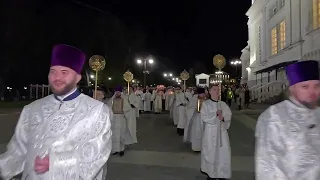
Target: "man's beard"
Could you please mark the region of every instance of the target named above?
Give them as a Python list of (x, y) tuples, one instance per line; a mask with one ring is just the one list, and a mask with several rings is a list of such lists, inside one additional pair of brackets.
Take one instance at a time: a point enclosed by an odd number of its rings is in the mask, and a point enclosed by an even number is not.
[(316, 102), (309, 102), (301, 101), (300, 103), (309, 109), (314, 109), (316, 106)]
[(57, 96), (61, 96), (65, 95), (75, 88), (75, 85), (72, 83), (66, 84), (66, 85), (62, 90), (58, 90), (54, 89), (54, 88), (49, 82), (49, 86), (52, 93)]

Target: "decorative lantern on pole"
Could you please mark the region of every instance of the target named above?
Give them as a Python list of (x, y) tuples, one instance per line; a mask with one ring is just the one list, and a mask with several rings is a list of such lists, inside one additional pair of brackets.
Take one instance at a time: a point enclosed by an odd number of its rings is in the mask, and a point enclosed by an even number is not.
[(94, 72), (95, 70), (95, 87), (94, 96), (95, 100), (97, 98), (96, 95), (97, 97), (96, 91), (97, 91), (98, 75), (99, 71), (101, 71), (105, 68), (106, 62), (104, 57), (99, 55), (93, 55), (89, 60), (89, 65)]
[(127, 83), (127, 92), (129, 96), (130, 90), (130, 83), (133, 79), (133, 75), (129, 70), (127, 71), (123, 74), (123, 78)]
[(186, 82), (189, 78), (189, 74), (185, 69), (181, 74), (180, 72), (180, 77), (184, 82), (184, 91), (186, 91)]
[[(226, 64), (226, 60), (224, 56), (219, 54), (213, 57), (213, 65), (220, 71), (224, 68)], [(222, 87), (221, 89), (222, 81), (221, 79), (217, 80), (219, 81), (219, 99), (221, 102), (221, 95)], [(222, 125), (220, 121), (220, 147), (222, 147), (222, 140), (221, 127), (222, 129), (221, 125)], [(218, 109), (221, 109), (221, 105), (222, 104), (218, 103)]]

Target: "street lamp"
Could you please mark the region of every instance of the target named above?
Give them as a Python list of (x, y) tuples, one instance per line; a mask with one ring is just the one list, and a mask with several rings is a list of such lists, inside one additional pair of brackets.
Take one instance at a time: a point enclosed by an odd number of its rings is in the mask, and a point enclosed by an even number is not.
[(167, 77), (168, 76), (165, 72), (164, 75), (164, 77)]
[(143, 72), (144, 76), (144, 87), (146, 87), (146, 75), (150, 73), (147, 69), (147, 63), (152, 64), (154, 63), (154, 60), (149, 57), (141, 59), (137, 59), (137, 63), (140, 64), (142, 64), (143, 62), (144, 68)]
[(90, 75), (90, 78), (93, 79), (95, 78), (94, 75)]
[(240, 66), (242, 62), (239, 60), (236, 60), (229, 62), (232, 63), (230, 64), (236, 67), (236, 76), (238, 76), (238, 72), (237, 74), (238, 70), (237, 71), (238, 67), (239, 66)]
[(111, 76), (110, 78), (109, 76), (108, 80), (112, 80)]

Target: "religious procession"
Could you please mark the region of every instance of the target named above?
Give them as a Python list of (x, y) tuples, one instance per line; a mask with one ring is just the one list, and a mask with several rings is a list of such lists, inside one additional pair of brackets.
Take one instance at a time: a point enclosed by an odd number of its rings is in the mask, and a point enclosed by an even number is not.
[[(176, 129), (177, 136), (181, 137), (181, 141), (190, 145), (190, 151), (200, 155), (199, 173), (204, 174), (206, 179), (232, 179), (232, 145), (229, 139), (229, 133), (232, 117), (231, 102), (233, 98), (231, 87), (227, 87), (223, 90), (221, 83), (215, 83), (207, 87), (187, 87), (185, 82), (190, 78), (188, 72), (184, 71), (179, 75), (183, 81), (183, 85), (168, 87), (161, 85), (154, 87), (132, 87), (133, 74), (129, 71), (124, 72), (123, 77), (125, 83), (114, 87), (114, 93), (108, 97), (105, 90), (96, 83), (93, 98), (78, 91), (77, 85), (81, 78), (80, 74), (87, 59), (85, 53), (79, 49), (68, 45), (59, 44), (53, 47), (48, 80), (52, 94), (41, 99), (35, 101), (23, 108), (14, 134), (7, 147), (7, 151), (0, 156), (0, 171), (2, 179), (9, 180), (22, 173), (22, 180), (102, 180), (106, 179), (108, 170), (107, 161), (113, 156), (125, 157), (131, 146), (140, 142), (137, 136), (137, 119), (143, 114), (159, 114), (168, 113), (172, 121), (172, 127)], [(260, 180), (291, 180), (295, 179), (304, 180), (320, 180), (320, 127), (319, 123), (320, 113), (317, 103), (320, 93), (318, 61), (298, 61), (286, 67), (287, 76), (290, 84), (290, 95), (289, 99), (273, 105), (260, 115), (256, 126), (255, 171), (255, 179)], [(89, 59), (89, 66), (97, 73), (104, 69), (105, 62), (102, 56), (94, 56)], [(244, 84), (235, 94), (241, 94), (236, 99), (238, 108), (245, 106), (245, 94), (246, 88)], [(220, 55), (214, 58), (214, 65), (221, 70), (225, 64), (225, 59)], [(223, 95), (224, 90), (229, 97)], [(239, 101), (242, 97), (242, 106)]]

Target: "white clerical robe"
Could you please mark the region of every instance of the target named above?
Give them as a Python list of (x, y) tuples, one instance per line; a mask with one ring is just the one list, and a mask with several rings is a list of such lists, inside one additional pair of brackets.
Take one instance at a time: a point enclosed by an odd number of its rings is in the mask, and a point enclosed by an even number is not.
[(162, 112), (162, 102), (163, 94), (161, 93), (164, 93), (160, 91), (155, 94), (154, 107), (155, 112), (158, 113)]
[[(111, 149), (111, 128), (109, 108), (103, 103), (81, 93), (80, 95), (68, 101), (58, 101), (53, 94), (38, 100), (24, 107), (22, 111), (14, 134), (7, 147), (7, 151), (0, 156), (0, 168), (1, 174), (5, 180), (11, 179), (14, 176), (23, 172), (22, 179), (27, 180), (77, 180), (81, 179), (92, 180), (102, 180), (103, 168), (109, 157)], [(34, 170), (34, 163), (37, 156), (42, 157), (49, 156), (50, 162), (49, 171), (43, 174), (36, 174)]]
[(176, 101), (177, 97), (177, 94), (179, 93), (175, 92), (174, 96), (174, 100), (172, 104), (172, 108), (171, 106), (172, 110), (172, 114), (174, 125), (178, 125), (179, 118), (178, 115), (178, 109), (177, 111), (178, 107), (176, 103), (177, 99)]
[(152, 93), (151, 99), (152, 103), (151, 101), (152, 105), (152, 111), (156, 110), (155, 109), (155, 102), (156, 94), (156, 90), (153, 90)]
[(270, 107), (259, 116), (256, 128), (256, 145), (255, 156), (256, 180), (278, 180), (320, 180), (320, 174), (320, 114), (319, 116), (320, 109), (318, 108), (314, 110), (308, 109), (292, 98), (290, 100), (286, 100)]
[[(124, 137), (125, 141), (125, 144), (128, 145), (137, 143), (136, 128), (136, 108), (134, 108), (130, 105), (133, 103), (129, 100), (131, 100), (128, 96), (128, 95), (123, 94), (122, 97), (126, 103), (124, 103), (124, 108), (123, 106), (126, 123), (126, 129)], [(132, 105), (137, 105), (136, 103)]]
[(167, 92), (164, 94), (165, 103), (165, 107), (164, 105), (166, 111), (169, 111), (170, 109), (170, 105), (171, 93), (173, 92), (169, 91), (165, 91)]
[(143, 106), (143, 92), (140, 90), (136, 90), (135, 93), (137, 96), (139, 104), (139, 107), (136, 108), (139, 110), (143, 110), (144, 109)]
[[(201, 157), (201, 170), (206, 173), (207, 173), (210, 178), (224, 178), (231, 179), (231, 151), (228, 133), (227, 131), (230, 126), (232, 113), (229, 107), (226, 103), (222, 101), (216, 102), (210, 99), (203, 102), (201, 110), (201, 119), (204, 124), (204, 128), (202, 144)], [(216, 113), (218, 109), (222, 109), (222, 114), (224, 118), (224, 123), (219, 119)]]
[(130, 104), (134, 106), (135, 112), (136, 117), (138, 118), (140, 116), (139, 109), (140, 103), (139, 98), (135, 93), (131, 93), (129, 96), (129, 100)]
[(151, 94), (148, 90), (146, 93), (144, 93), (142, 97), (143, 97), (144, 111), (148, 112), (151, 111)]
[(192, 122), (191, 129), (191, 137), (190, 139), (191, 143), (191, 147), (193, 151), (201, 151), (202, 141), (204, 129), (203, 121), (202, 123), (200, 112), (199, 112), (196, 110), (192, 118), (191, 119), (191, 124)]
[(166, 99), (166, 103), (168, 107), (167, 107), (170, 113), (170, 117), (172, 118), (173, 117), (172, 110), (173, 110), (172, 105), (174, 101), (174, 93), (173, 92), (169, 92), (171, 93), (167, 94)]
[(124, 107), (126, 107), (130, 106), (127, 101), (123, 98), (122, 97), (118, 98), (114, 95), (111, 99), (110, 101), (111, 103), (111, 108), (113, 112), (113, 117), (111, 121), (112, 137), (112, 153), (120, 152), (125, 150), (125, 133), (127, 128), (126, 127), (126, 119), (124, 113)]
[(196, 110), (197, 106), (198, 98), (198, 94), (193, 95), (192, 96), (190, 92), (189, 94), (188, 92), (187, 97), (189, 101), (187, 101), (186, 112), (186, 118), (187, 116), (186, 125), (184, 131), (184, 136), (183, 141), (186, 142), (191, 142), (191, 133), (192, 123), (191, 119)]
[(180, 93), (178, 93), (176, 98), (176, 102), (175, 103), (177, 108), (176, 109), (176, 110), (178, 114), (178, 123), (177, 128), (182, 129), (184, 129), (186, 125), (187, 118), (186, 113), (186, 108), (187, 102), (185, 94), (182, 92)]

